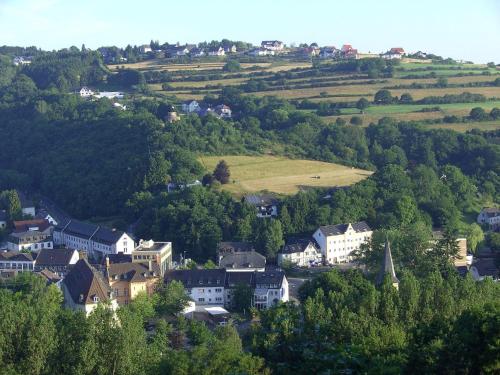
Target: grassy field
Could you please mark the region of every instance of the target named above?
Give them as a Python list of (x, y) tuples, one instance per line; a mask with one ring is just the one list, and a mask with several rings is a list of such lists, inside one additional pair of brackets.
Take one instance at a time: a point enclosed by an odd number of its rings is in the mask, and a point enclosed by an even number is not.
[(230, 169), (232, 182), (223, 186), (224, 189), (239, 197), (246, 193), (262, 191), (266, 190), (280, 194), (293, 194), (300, 190), (315, 187), (329, 187), (350, 185), (368, 177), (372, 172), (331, 163), (307, 160), (297, 160), (273, 156), (212, 156), (208, 157), (200, 157), (200, 161), (208, 171), (212, 171), (220, 160), (225, 160), (228, 164)]

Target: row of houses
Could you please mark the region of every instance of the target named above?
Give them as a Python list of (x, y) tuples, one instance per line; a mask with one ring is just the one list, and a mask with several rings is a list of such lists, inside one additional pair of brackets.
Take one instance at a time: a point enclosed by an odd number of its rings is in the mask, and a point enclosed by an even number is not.
[(182, 104), (182, 111), (188, 114), (195, 113), (201, 116), (205, 116), (210, 114), (220, 118), (227, 119), (232, 118), (232, 111), (230, 107), (224, 104), (221, 104), (214, 107), (200, 105), (200, 103), (195, 100), (191, 100)]

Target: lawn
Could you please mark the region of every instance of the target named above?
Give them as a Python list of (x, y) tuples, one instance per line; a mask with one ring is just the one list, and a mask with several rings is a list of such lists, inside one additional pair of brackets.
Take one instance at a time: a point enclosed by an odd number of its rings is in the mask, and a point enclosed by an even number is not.
[(373, 172), (330, 163), (308, 160), (298, 160), (274, 156), (206, 156), (198, 158), (208, 171), (212, 171), (220, 160), (224, 160), (228, 163), (231, 174), (231, 183), (223, 185), (223, 189), (229, 191), (239, 198), (246, 193), (257, 192), (266, 190), (280, 194), (293, 194), (301, 190), (313, 187), (330, 187), (351, 185), (368, 177)]

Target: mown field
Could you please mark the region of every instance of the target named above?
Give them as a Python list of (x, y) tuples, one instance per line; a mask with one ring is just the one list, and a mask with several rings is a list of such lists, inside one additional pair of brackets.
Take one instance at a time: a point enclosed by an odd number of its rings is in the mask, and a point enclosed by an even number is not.
[(324, 187), (345, 186), (353, 184), (368, 177), (372, 172), (331, 163), (307, 160), (297, 160), (274, 156), (206, 156), (198, 158), (209, 172), (213, 171), (216, 165), (220, 160), (224, 160), (228, 163), (231, 174), (231, 183), (223, 185), (223, 189), (239, 197), (247, 193), (263, 191), (269, 191), (281, 194), (293, 194), (300, 190), (312, 187)]

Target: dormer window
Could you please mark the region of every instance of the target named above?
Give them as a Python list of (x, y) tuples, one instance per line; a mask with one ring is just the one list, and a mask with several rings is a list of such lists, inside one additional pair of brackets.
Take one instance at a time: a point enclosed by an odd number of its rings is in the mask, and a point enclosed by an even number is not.
[(93, 296), (93, 301), (94, 303), (98, 303), (99, 301), (99, 297), (97, 296)]

